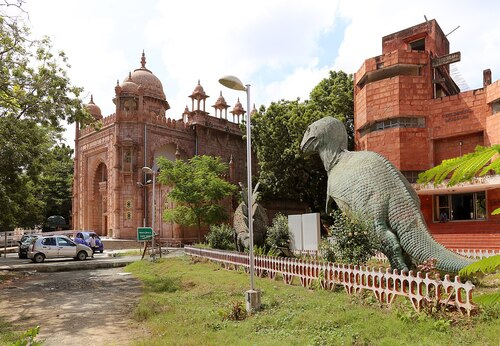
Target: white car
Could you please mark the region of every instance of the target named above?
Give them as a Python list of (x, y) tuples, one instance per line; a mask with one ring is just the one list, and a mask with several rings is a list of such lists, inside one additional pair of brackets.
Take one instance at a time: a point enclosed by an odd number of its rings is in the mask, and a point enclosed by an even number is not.
[(87, 246), (73, 242), (71, 239), (63, 235), (52, 235), (48, 236), (42, 236), (37, 238), (28, 249), (28, 258), (37, 263), (41, 263), (47, 258), (58, 258), (71, 257), (77, 260), (84, 260), (88, 257), (92, 257), (93, 253), (91, 248)]

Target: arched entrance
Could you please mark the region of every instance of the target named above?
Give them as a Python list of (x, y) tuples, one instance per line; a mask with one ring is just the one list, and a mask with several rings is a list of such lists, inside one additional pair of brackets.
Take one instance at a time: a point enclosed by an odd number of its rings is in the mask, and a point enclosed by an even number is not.
[(90, 229), (94, 230), (97, 234), (102, 235), (107, 235), (107, 174), (107, 168), (104, 163), (100, 163), (97, 168), (94, 176), (93, 183), (92, 209), (92, 214), (90, 218)]

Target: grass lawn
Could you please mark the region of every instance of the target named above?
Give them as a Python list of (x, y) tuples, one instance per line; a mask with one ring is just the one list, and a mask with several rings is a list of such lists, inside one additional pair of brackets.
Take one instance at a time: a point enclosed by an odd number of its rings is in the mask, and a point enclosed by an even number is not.
[[(408, 301), (399, 296), (392, 308), (381, 307), (369, 292), (359, 297), (350, 297), (341, 289), (334, 291), (325, 291), (320, 289), (308, 290), (295, 283), (290, 286), (283, 283), (281, 279), (273, 281), (267, 278), (256, 278), (255, 286), (262, 291), (262, 310), (251, 316), (240, 316), (238, 308), (245, 310), (244, 292), (249, 289), (249, 276), (243, 272), (228, 271), (210, 262), (193, 262), (188, 256), (175, 258), (163, 259), (155, 263), (140, 261), (129, 265), (126, 269), (144, 281), (144, 294), (133, 316), (151, 332), (152, 338), (138, 343), (143, 345), (388, 345), (500, 345), (500, 306), (486, 310), (471, 318), (455, 313), (432, 311), (428, 314), (414, 312)], [(241, 321), (230, 318), (242, 317)]]

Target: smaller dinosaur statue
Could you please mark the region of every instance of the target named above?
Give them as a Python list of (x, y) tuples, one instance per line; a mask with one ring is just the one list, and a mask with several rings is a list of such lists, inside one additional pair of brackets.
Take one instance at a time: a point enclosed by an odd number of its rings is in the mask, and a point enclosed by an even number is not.
[(452, 252), (434, 240), (428, 230), (423, 216), (420, 210), (420, 201), (415, 191), (399, 171), (386, 159), (377, 153), (368, 151), (351, 152), (347, 150), (347, 133), (342, 122), (332, 117), (325, 117), (313, 123), (306, 129), (300, 148), (307, 155), (315, 153), (319, 155), (328, 174), (327, 203), (327, 212), (330, 199), (333, 199), (343, 212), (361, 215), (371, 222), (381, 240), (383, 252), (388, 258), (392, 267), (406, 272), (411, 264), (408, 259), (408, 255), (421, 263), (434, 257), (437, 262), (435, 268), (451, 272), (456, 272), (474, 261)]
[[(239, 204), (234, 214), (233, 223), (235, 231), (235, 241), (237, 250), (242, 252), (250, 246), (250, 240), (247, 222), (248, 222), (247, 208), (248, 200), (247, 189), (240, 182), (241, 190), (241, 194), (243, 202)], [(264, 207), (258, 203), (257, 204), (259, 182), (256, 184), (252, 195), (253, 225), (254, 245), (262, 247), (264, 246), (266, 231), (268, 223), (268, 218)]]

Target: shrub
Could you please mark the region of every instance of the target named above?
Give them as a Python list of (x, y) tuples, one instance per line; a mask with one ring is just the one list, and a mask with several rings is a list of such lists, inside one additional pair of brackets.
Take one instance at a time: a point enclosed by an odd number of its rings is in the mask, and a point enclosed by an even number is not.
[(278, 213), (273, 220), (272, 225), (267, 228), (266, 247), (270, 249), (283, 248), (289, 248), (291, 237), (288, 225), (288, 217), (282, 214)]
[(331, 235), (331, 248), (328, 252), (328, 255), (333, 257), (336, 261), (344, 263), (361, 264), (366, 263), (380, 248), (380, 241), (374, 229), (369, 225), (368, 221), (354, 215), (348, 215), (338, 210), (332, 213), (334, 220), (333, 224), (330, 229)]
[(322, 239), (321, 243), (320, 244), (320, 253), (323, 260), (333, 263), (338, 262), (337, 248), (332, 238), (327, 238), (329, 239)]
[(235, 248), (234, 240), (235, 232), (229, 225), (225, 224), (218, 225), (214, 225), (210, 226), (210, 230), (206, 236), (206, 239), (211, 248), (225, 250), (234, 250)]

